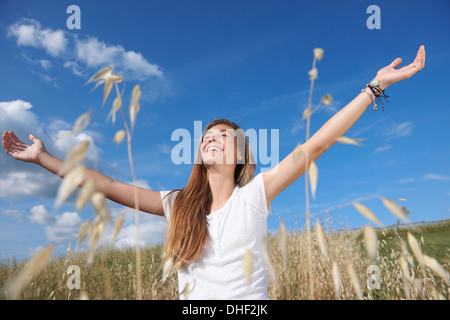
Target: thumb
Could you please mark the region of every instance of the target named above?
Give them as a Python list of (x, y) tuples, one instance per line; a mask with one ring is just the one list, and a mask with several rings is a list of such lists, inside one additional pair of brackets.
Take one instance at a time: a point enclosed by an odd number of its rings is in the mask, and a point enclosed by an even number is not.
[(39, 139), (37, 139), (34, 135), (30, 133), (29, 135), (29, 139), (34, 143), (39, 141)]
[(395, 68), (399, 66), (402, 62), (402, 59), (400, 58), (396, 58), (389, 66), (393, 68)]

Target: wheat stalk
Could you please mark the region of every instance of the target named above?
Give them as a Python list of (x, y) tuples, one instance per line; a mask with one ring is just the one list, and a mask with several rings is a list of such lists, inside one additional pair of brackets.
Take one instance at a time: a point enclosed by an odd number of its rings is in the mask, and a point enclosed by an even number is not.
[(358, 277), (351, 261), (347, 263), (347, 271), (350, 277), (352, 285), (357, 294), (359, 300), (363, 300), (365, 298), (364, 297), (360, 283), (358, 279)]
[(372, 227), (368, 225), (364, 227), (364, 235), (366, 251), (368, 255), (370, 260), (374, 263), (376, 262), (378, 254), (377, 251), (377, 236), (376, 232)]
[(282, 254), (283, 264), (284, 267), (286, 267), (287, 263), (287, 249), (288, 238), (286, 229), (283, 223), (281, 222), (280, 221), (279, 228), (279, 239), (280, 250)]
[(54, 249), (54, 245), (49, 245), (39, 250), (15, 278), (10, 281), (5, 287), (4, 291), (8, 299), (14, 300), (19, 299), (20, 294), (25, 287), (29, 284), (33, 277), (37, 275), (48, 265), (50, 261), (51, 255)]
[(316, 220), (315, 227), (315, 232), (319, 246), (320, 250), (325, 261), (328, 262), (329, 258), (328, 259), (328, 254), (326, 246), (326, 238), (319, 220)]
[(250, 250), (248, 249), (247, 249), (244, 255), (244, 260), (243, 258), (244, 263), (243, 268), (244, 266), (244, 273), (247, 285), (248, 286), (250, 287), (251, 283), (251, 278), (253, 270), (253, 256)]

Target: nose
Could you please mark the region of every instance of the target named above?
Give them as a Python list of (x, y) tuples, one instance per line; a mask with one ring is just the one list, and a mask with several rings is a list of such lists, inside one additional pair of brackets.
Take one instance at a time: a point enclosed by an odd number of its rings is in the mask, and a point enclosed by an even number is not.
[(216, 139), (215, 135), (212, 135), (208, 137), (207, 141), (216, 141)]

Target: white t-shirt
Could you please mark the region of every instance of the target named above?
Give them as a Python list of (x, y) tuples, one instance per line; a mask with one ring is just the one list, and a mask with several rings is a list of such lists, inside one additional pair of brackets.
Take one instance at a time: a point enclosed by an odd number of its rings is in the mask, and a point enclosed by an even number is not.
[[(261, 253), (261, 244), (266, 245), (265, 240), (267, 233), (267, 217), (271, 212), (271, 208), (267, 208), (265, 192), (262, 173), (258, 173), (247, 185), (241, 187), (237, 185), (229, 199), (221, 209), (212, 212), (206, 216), (210, 240), (205, 245), (202, 255), (178, 271), (178, 276), (180, 299), (202, 299), (209, 300), (218, 299), (222, 300), (231, 299), (268, 299), (269, 273)], [(253, 268), (250, 287), (247, 283), (244, 273), (244, 256), (248, 248), (251, 252), (253, 259)], [(163, 200), (164, 211), (168, 221), (174, 198), (178, 192), (174, 193)], [(186, 284), (190, 284), (191, 293), (187, 297), (180, 295)], [(162, 200), (169, 191), (160, 191)]]

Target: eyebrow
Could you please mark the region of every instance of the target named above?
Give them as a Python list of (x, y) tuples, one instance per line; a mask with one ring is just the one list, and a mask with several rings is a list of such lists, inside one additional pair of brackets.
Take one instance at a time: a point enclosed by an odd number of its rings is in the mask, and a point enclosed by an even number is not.
[[(219, 131), (224, 132), (225, 131), (226, 132), (228, 130), (235, 130), (233, 129), (222, 129)], [(209, 132), (210, 134), (211, 129), (207, 131), (204, 135), (205, 137)]]

